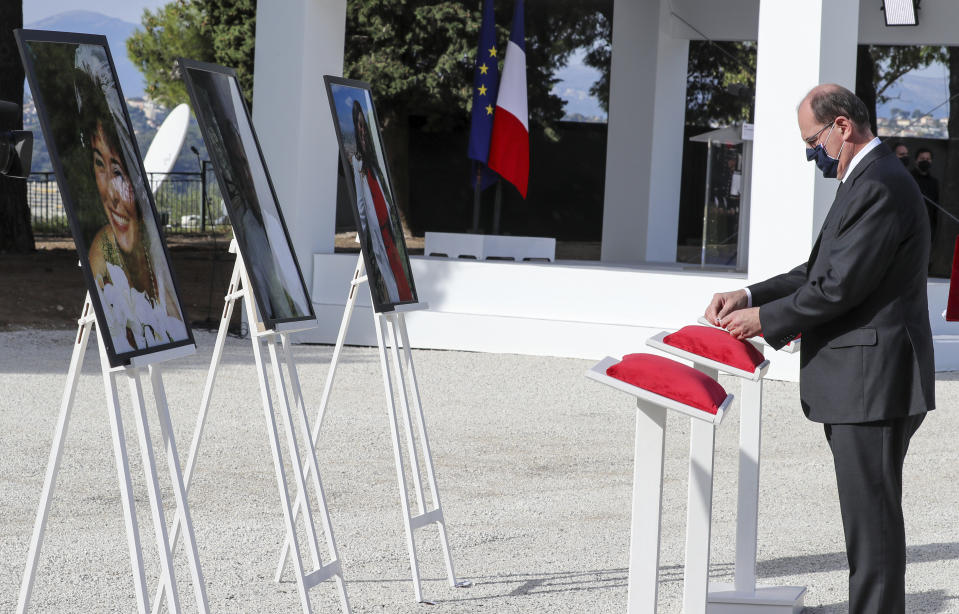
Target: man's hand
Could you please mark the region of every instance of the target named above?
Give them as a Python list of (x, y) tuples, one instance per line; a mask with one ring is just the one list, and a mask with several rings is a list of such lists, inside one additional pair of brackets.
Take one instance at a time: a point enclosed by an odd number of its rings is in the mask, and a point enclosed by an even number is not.
[(740, 340), (744, 340), (758, 335), (762, 332), (762, 328), (759, 316), (759, 307), (752, 307), (754, 308), (741, 309), (734, 312), (721, 320), (721, 326), (727, 330), (731, 335)]
[(721, 321), (727, 316), (733, 312), (747, 307), (748, 298), (744, 288), (736, 291), (715, 294), (709, 304), (705, 312), (705, 318), (711, 323), (717, 326), (722, 326)]

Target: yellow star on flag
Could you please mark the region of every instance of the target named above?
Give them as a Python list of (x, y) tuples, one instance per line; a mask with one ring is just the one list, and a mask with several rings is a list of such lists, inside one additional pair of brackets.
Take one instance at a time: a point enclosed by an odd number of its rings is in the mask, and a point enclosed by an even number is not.
[(495, 45), (489, 49), (490, 58), (491, 57), (496, 57), (497, 51)]
[(485, 108), (488, 116), (493, 114), (493, 108), (491, 105), (487, 105)]
[(484, 62), (479, 68), (480, 72), (484, 75), (487, 74), (488, 68), (486, 64)]
[(478, 89), (478, 91), (481, 96), (485, 96), (487, 89), (485, 85), (481, 85)]

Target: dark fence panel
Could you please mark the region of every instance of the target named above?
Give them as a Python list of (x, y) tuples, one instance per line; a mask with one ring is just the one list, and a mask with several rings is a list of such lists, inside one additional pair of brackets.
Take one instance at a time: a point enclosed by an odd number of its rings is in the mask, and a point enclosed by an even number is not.
[[(156, 205), (161, 219), (161, 225), (165, 233), (201, 233), (227, 230), (230, 224), (214, 176), (208, 169), (206, 173), (195, 172), (149, 173), (148, 180), (154, 188)], [(35, 235), (69, 236), (70, 230), (54, 172), (40, 172), (31, 174), (27, 181), (27, 201), (31, 211), (32, 226)], [(207, 207), (202, 207), (205, 199)]]

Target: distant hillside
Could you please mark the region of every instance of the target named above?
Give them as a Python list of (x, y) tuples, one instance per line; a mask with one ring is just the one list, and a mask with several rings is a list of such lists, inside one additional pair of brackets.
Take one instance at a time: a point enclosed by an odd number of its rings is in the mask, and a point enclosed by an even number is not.
[(91, 11), (75, 10), (61, 13), (24, 26), (29, 29), (35, 29), (94, 34), (100, 34), (106, 36), (117, 70), (121, 88), (126, 98), (138, 98), (144, 96), (144, 81), (141, 74), (127, 57), (126, 48), (126, 40), (139, 25), (134, 24)]
[[(34, 132), (34, 145), (32, 167), (33, 172), (52, 172), (53, 168), (39, 122), (37, 111), (31, 96), (28, 92), (25, 96), (24, 113), (24, 129)], [(143, 101), (136, 101), (132, 106), (127, 98), (127, 107), (138, 143), (141, 156), (145, 156), (159, 126), (169, 113), (167, 109), (162, 109), (150, 119), (140, 107)], [(196, 147), (203, 159), (207, 159), (206, 149), (197, 123), (191, 114), (189, 127), (185, 143), (173, 168), (174, 172), (190, 172), (198, 170), (198, 162), (190, 147)]]
[(880, 117), (891, 117), (893, 108), (911, 112), (918, 108), (924, 114), (938, 105), (943, 104), (931, 114), (934, 118), (943, 118), (948, 117), (949, 105), (943, 103), (949, 98), (948, 85), (948, 76), (941, 78), (911, 74), (906, 74), (894, 85), (887, 90), (887, 94), (891, 94), (892, 98), (886, 103), (878, 106), (876, 114)]

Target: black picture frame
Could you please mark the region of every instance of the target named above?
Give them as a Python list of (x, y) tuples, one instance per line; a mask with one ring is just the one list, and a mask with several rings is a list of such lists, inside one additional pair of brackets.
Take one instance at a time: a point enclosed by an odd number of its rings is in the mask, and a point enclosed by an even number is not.
[[(234, 231), (234, 235), (248, 271), (253, 292), (258, 304), (261, 323), (265, 329), (272, 330), (289, 323), (315, 321), (316, 317), (310, 295), (301, 270), (259, 140), (237, 79), (235, 70), (224, 66), (178, 57), (177, 64), (191, 100), (191, 105), (212, 162), (217, 179)], [(247, 172), (254, 194), (247, 192), (243, 200), (248, 204), (241, 203), (231, 177), (236, 177), (234, 165), (222, 158), (230, 156), (225, 143), (220, 148), (219, 123), (210, 115), (216, 111), (206, 106), (200, 95), (201, 87), (197, 80), (200, 72), (224, 78), (227, 86), (238, 91), (242, 110), (233, 107), (237, 122), (245, 122), (252, 139), (253, 151), (242, 145), (242, 135), (236, 134), (247, 168), (239, 170)], [(296, 282), (281, 274), (276, 276), (282, 283), (286, 296), (291, 297), (297, 283), (306, 304), (300, 315), (278, 315), (272, 311), (271, 290), (263, 274), (269, 265), (276, 273), (277, 268), (265, 262), (264, 239), (272, 257), (287, 257), (280, 250), (286, 250), (296, 272)], [(268, 187), (277, 219), (282, 230), (282, 241), (271, 235), (263, 221), (263, 204), (255, 192), (265, 192)], [(242, 212), (255, 210), (263, 236), (257, 235), (258, 230), (239, 221), (245, 217)], [(258, 163), (266, 185), (255, 186), (257, 179), (250, 165)]]
[[(415, 304), (419, 302), (401, 223), (395, 202), (393, 185), (382, 134), (382, 130), (374, 104), (371, 85), (365, 82), (325, 74), (324, 81), (339, 146), (341, 164), (355, 219), (374, 310), (381, 313), (395, 310), (398, 305)], [(368, 124), (375, 136), (375, 145), (379, 146), (377, 162), (383, 180), (377, 183), (385, 183), (386, 205), (389, 218), (390, 238), (396, 247), (396, 254), (391, 254), (389, 265), (401, 267), (406, 287), (397, 293), (409, 292), (409, 298), (394, 300), (390, 297), (386, 279), (391, 279), (394, 285), (399, 284), (393, 271), (388, 278), (383, 274), (383, 266), (379, 266), (374, 243), (374, 234), (365, 230), (369, 225), (365, 220), (372, 212), (361, 210), (355, 177), (356, 170), (348, 148), (337, 103), (338, 96), (334, 88), (342, 88), (364, 97), (369, 109), (365, 110), (369, 115)], [(351, 129), (351, 137), (356, 148), (355, 130)], [(390, 248), (386, 246), (383, 250), (388, 254)], [(381, 233), (384, 225), (380, 222)], [(384, 255), (378, 258), (383, 261)]]
[[(14, 35), (36, 107), (40, 124), (55, 172), (62, 201), (78, 253), (81, 267), (110, 366), (117, 367), (129, 365), (133, 358), (184, 346), (195, 346), (195, 341), (173, 268), (153, 194), (147, 182), (142, 159), (106, 36), (80, 33), (16, 29)], [(125, 129), (130, 141), (121, 154), (137, 211), (147, 230), (146, 241), (138, 234), (143, 255), (146, 259), (151, 281), (157, 292), (157, 302), (165, 306), (169, 303), (161, 295), (161, 290), (171, 290), (185, 333), (183, 338), (122, 352), (114, 338), (115, 329), (111, 329), (106, 307), (91, 264), (87, 237), (89, 224), (81, 220), (82, 209), (77, 196), (89, 197), (89, 188), (86, 193), (75, 184), (77, 178), (86, 175), (74, 168), (67, 169), (63, 155), (77, 152), (76, 145), (61, 151), (61, 143), (69, 143), (62, 131), (57, 132), (50, 114), (53, 106), (73, 105), (71, 109), (79, 121), (81, 115), (78, 102), (79, 96), (74, 82), (74, 97), (53, 101), (47, 99), (48, 88), (63, 87), (63, 80), (55, 84), (41, 80), (34, 57), (34, 45), (73, 45), (75, 54), (83, 46), (101, 47), (109, 70), (123, 123), (116, 130)], [(137, 334), (124, 327), (124, 341), (130, 346), (129, 338)], [(101, 85), (105, 104), (109, 106), (109, 99)], [(120, 119), (111, 108), (113, 122)], [(76, 143), (84, 148), (82, 135)], [(110, 315), (116, 318), (116, 310), (111, 307)], [(156, 264), (162, 264), (165, 268), (157, 271)], [(104, 207), (101, 192), (99, 206)], [(103, 211), (107, 226), (111, 223)], [(149, 234), (151, 223), (155, 234)], [(172, 287), (166, 289), (167, 280)], [(122, 243), (117, 238), (116, 247)], [(74, 70), (81, 70), (74, 64)]]

